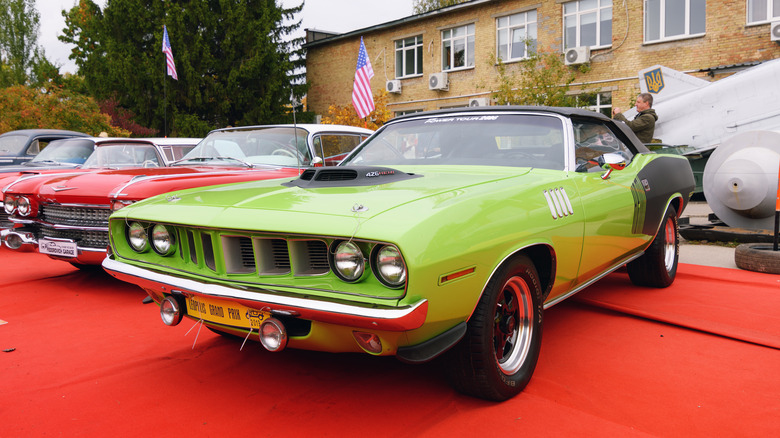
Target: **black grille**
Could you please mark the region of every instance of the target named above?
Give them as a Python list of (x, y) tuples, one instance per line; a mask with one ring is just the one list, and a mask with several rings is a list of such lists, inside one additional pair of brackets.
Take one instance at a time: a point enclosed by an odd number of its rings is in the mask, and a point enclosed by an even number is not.
[(311, 241), (307, 241), (307, 245), (311, 269), (317, 271), (323, 271), (327, 272), (329, 270), (328, 253), (327, 245), (322, 241), (317, 241), (313, 240)]
[(273, 239), (271, 242), (271, 251), (273, 263), (273, 267), (277, 270), (282, 271), (289, 271), (291, 266), (290, 261), (288, 249), (286, 241), (281, 239)]
[(301, 174), (300, 179), (304, 180), (309, 181), (314, 177), (315, 173), (315, 171), (310, 169), (305, 171)]
[(316, 181), (344, 181), (353, 180), (357, 178), (357, 171), (350, 169), (328, 169), (319, 172), (316, 176)]
[(9, 214), (5, 213), (4, 209), (0, 208), (0, 228), (10, 228), (14, 225), (13, 224), (9, 219)]

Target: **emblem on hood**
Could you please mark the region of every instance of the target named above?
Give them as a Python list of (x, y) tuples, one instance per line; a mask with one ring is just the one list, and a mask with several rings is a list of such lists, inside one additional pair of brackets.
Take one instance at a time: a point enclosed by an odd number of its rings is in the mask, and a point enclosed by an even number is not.
[(78, 187), (57, 186), (52, 186), (51, 188), (56, 192), (64, 191), (69, 190), (77, 189)]

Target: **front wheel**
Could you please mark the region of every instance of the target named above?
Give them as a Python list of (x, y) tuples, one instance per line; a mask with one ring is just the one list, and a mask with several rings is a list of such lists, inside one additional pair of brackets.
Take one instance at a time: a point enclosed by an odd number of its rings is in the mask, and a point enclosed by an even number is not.
[(450, 352), (447, 358), (447, 372), (450, 382), (458, 391), (473, 396), (490, 400), (503, 401), (520, 393), (530, 380), (536, 365), (540, 351), (542, 331), (542, 291), (535, 267), (527, 256), (519, 255), (510, 260), (496, 272), (487, 285), (468, 324), (466, 335)]
[(674, 206), (669, 205), (662, 222), (660, 229), (651, 244), (643, 255), (627, 264), (627, 269), (631, 282), (638, 286), (645, 286), (663, 288), (670, 286), (675, 279), (679, 258), (678, 218)]

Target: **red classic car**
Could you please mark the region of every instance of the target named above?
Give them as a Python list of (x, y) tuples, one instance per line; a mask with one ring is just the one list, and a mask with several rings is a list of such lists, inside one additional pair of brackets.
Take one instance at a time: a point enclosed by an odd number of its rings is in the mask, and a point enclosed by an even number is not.
[(18, 166), (0, 166), (0, 233), (13, 226), (4, 207), (4, 192), (16, 184), (26, 180), (31, 180), (30, 185), (39, 182), (54, 175), (71, 175), (79, 173), (130, 167), (154, 167), (167, 166), (180, 159), (202, 139), (196, 138), (149, 138), (139, 139), (88, 137), (80, 136), (53, 140), (33, 159)]
[[(4, 189), (4, 209), (13, 228), (2, 230), (2, 240), (8, 248), (22, 250), (34, 249), (53, 258), (67, 261), (78, 267), (100, 264), (105, 257), (108, 245), (108, 219), (111, 212), (150, 196), (182, 189), (277, 178), (297, 177), (303, 167), (337, 164), (342, 156), (349, 152), (373, 132), (367, 129), (334, 125), (273, 125), (222, 129), (210, 132), (192, 151), (169, 167), (152, 168), (148, 167), (111, 170), (88, 173), (78, 172), (31, 177), (15, 182)], [(170, 202), (176, 202), (174, 194)]]

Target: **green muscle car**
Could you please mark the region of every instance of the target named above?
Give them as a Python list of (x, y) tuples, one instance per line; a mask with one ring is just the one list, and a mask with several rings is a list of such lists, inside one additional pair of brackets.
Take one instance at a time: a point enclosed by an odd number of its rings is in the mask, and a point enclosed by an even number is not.
[(540, 352), (543, 311), (625, 265), (633, 284), (663, 288), (674, 282), (678, 261), (678, 220), (695, 186), (687, 158), (650, 153), (624, 124), (580, 108), (504, 107), (445, 110), (413, 114), (391, 120), (345, 158), (339, 166), (306, 169), (299, 178), (225, 185), (173, 192), (150, 198), (115, 212), (110, 219), (111, 254), (102, 265), (112, 276), (142, 286), (159, 306), (164, 324), (175, 325), (185, 316), (219, 333), (260, 341), (270, 352), (291, 348), (336, 352), (364, 352), (374, 355), (394, 355), (404, 362), (423, 363), (443, 355), (450, 382), (461, 392), (492, 400), (504, 400), (520, 392), (530, 380)]

